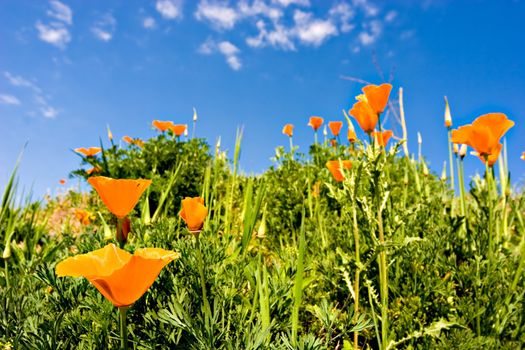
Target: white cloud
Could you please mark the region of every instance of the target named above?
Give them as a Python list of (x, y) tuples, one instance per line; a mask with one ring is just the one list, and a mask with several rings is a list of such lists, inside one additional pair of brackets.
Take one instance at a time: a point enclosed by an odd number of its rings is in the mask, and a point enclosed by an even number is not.
[(333, 5), (329, 11), (329, 16), (340, 22), (340, 28), (341, 32), (346, 33), (350, 31), (354, 28), (354, 25), (349, 22), (355, 16), (355, 12), (349, 4), (344, 2)]
[(373, 17), (378, 15), (379, 11), (379, 9), (368, 0), (353, 0), (353, 2), (354, 6), (359, 7), (365, 12), (366, 16)]
[(49, 24), (45, 24), (40, 21), (36, 22), (35, 26), (38, 31), (38, 37), (43, 41), (59, 48), (64, 49), (71, 40), (71, 35), (67, 27), (73, 24), (73, 12), (70, 7), (57, 0), (52, 0), (49, 3), (50, 7), (45, 13), (55, 20)]
[(208, 55), (217, 52), (221, 53), (225, 58), (227, 63), (232, 69), (237, 71), (242, 67), (242, 63), (238, 55), (240, 52), (239, 48), (230, 42), (228, 41), (222, 41), (217, 43), (210, 39), (208, 39), (199, 47), (198, 52)]
[(9, 105), (19, 105), (21, 104), (20, 100), (16, 97), (12, 95), (4, 94), (0, 94), (0, 104)]
[(47, 15), (56, 19), (66, 24), (71, 25), (73, 20), (73, 13), (70, 7), (56, 0), (51, 0), (50, 3), (51, 7), (52, 8), (47, 10)]
[(286, 50), (295, 50), (295, 46), (292, 40), (293, 40), (292, 35), (293, 35), (292, 31), (286, 28), (282, 25), (278, 23), (274, 23), (274, 29), (270, 31), (267, 30), (265, 22), (263, 20), (259, 20), (256, 25), (259, 31), (258, 35), (254, 37), (249, 37), (245, 40), (249, 46), (256, 48), (264, 47), (269, 45), (273, 47), (277, 47)]
[(45, 118), (53, 119), (54, 118), (58, 115), (58, 110), (53, 107), (49, 106), (45, 106), (40, 108), (40, 111)]
[(149, 29), (153, 29), (156, 27), (156, 23), (154, 18), (152, 17), (147, 17), (143, 19), (143, 23), (142, 23), (144, 28)]
[(397, 16), (397, 12), (393, 10), (392, 10), (388, 12), (385, 17), (385, 21), (388, 22), (392, 22)]
[(5, 70), (4, 75), (9, 83), (14, 86), (21, 87), (27, 87), (31, 89), (35, 92), (37, 93), (41, 93), (42, 91), (36, 84), (20, 76), (16, 76)]
[(195, 13), (195, 17), (199, 20), (205, 20), (211, 23), (215, 27), (219, 29), (232, 29), (239, 18), (239, 16), (235, 9), (230, 7), (225, 4), (217, 2), (210, 2), (206, 0), (201, 0), (199, 4)]
[(39, 38), (43, 41), (62, 49), (71, 41), (71, 36), (67, 28), (62, 25), (63, 24), (53, 23), (50, 25), (46, 25), (38, 21), (35, 25), (39, 33)]
[(108, 13), (102, 16), (91, 28), (92, 33), (94, 34), (96, 38), (102, 41), (106, 42), (110, 41), (113, 37), (116, 28), (117, 22), (113, 15)]
[(375, 20), (365, 25), (365, 30), (359, 33), (358, 38), (362, 45), (366, 46), (372, 44), (378, 39), (381, 34), (382, 30), (382, 25), (380, 21), (376, 20)]
[(280, 5), (284, 7), (286, 7), (290, 5), (311, 6), (309, 0), (272, 0), (272, 2)]
[(247, 0), (240, 0), (237, 5), (238, 11), (245, 17), (253, 17), (261, 15), (262, 16), (267, 17), (273, 21), (279, 20), (283, 15), (282, 9), (266, 4), (263, 0), (254, 0), (250, 5)]
[(338, 33), (337, 29), (331, 20), (322, 20), (313, 18), (312, 14), (297, 10), (294, 12), (295, 29), (296, 35), (299, 40), (306, 45), (319, 46), (327, 39), (331, 36), (337, 35)]
[(157, 0), (156, 5), (156, 10), (160, 13), (163, 18), (171, 20), (183, 17), (182, 16), (182, 2), (179, 0)]

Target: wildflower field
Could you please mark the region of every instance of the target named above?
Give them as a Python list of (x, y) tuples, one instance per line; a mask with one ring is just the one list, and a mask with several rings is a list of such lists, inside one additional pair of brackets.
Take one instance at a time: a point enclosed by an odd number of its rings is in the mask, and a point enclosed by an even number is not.
[[(523, 218), (525, 196), (511, 184), (507, 162), (520, 162), (520, 155), (507, 154), (503, 137), (510, 128), (522, 128), (501, 112), (474, 117), (471, 125), (453, 126), (450, 108), (445, 98), (443, 131), (434, 136), (448, 138), (449, 149), (442, 152), (447, 162), (440, 176), (430, 172), (424, 156), (408, 148), (402, 94), (387, 84), (365, 86), (352, 108), (333, 121), (314, 116), (304, 120), (312, 128), (312, 144), (305, 155), (293, 143), (294, 125), (283, 125), (283, 146), (276, 149), (274, 165), (258, 176), (250, 176), (238, 171), (243, 132), (239, 129), (231, 160), (218, 143), (214, 145), (192, 135), (198, 121), (196, 113), (191, 126), (156, 120), (151, 123), (159, 135), (146, 141), (127, 136), (117, 141), (108, 128), (108, 140), (75, 150), (81, 158), (81, 166), (70, 175), (87, 182), (91, 192), (70, 191), (38, 201), (25, 197), (17, 186), (17, 168), (3, 192), (0, 210), (0, 247), (3, 254), (0, 269), (0, 348), (5, 349), (505, 349), (521, 349), (525, 343), (525, 228)], [(462, 161), (473, 152), (485, 166), (485, 171), (466, 183)], [(404, 134), (394, 135), (382, 118), (388, 110), (398, 116)]]

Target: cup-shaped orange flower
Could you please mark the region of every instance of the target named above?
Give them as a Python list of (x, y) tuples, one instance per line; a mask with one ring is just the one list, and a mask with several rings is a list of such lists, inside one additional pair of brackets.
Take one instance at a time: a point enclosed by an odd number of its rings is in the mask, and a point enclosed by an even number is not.
[(323, 117), (313, 116), (311, 118), (310, 116), (309, 122), (307, 125), (313, 128), (314, 131), (316, 131), (320, 128), (324, 121)]
[(460, 127), (456, 130), (452, 130), (452, 142), (461, 144), (465, 144), (473, 148), (480, 156), (483, 159), (494, 154), (499, 154), (500, 149), (500, 139), (514, 124), (514, 122), (508, 119), (506, 115), (502, 113), (489, 113), (479, 117), (470, 125)]
[(81, 147), (82, 148), (78, 148), (74, 149), (74, 151), (87, 157), (92, 157), (101, 152), (101, 148), (99, 147), (91, 147), (87, 148)]
[(378, 86), (373, 84), (366, 86), (362, 90), (366, 101), (372, 109), (376, 114), (382, 114), (388, 102), (389, 96), (392, 89), (392, 84), (385, 83)]
[(343, 122), (339, 121), (330, 121), (328, 124), (329, 127), (331, 131), (334, 136), (338, 136), (343, 126)]
[(59, 182), (60, 185), (65, 185), (66, 184), (66, 180), (64, 179), (60, 179)]
[(352, 108), (348, 113), (355, 118), (361, 128), (364, 132), (369, 133), (373, 132), (375, 128), (378, 121), (378, 117), (377, 113), (373, 110), (367, 102), (363, 101), (359, 101), (354, 104)]
[(393, 135), (393, 132), (390, 130), (385, 130), (381, 132), (375, 131), (371, 134), (378, 145), (385, 148), (389, 140)]
[(116, 216), (119, 218), (123, 218), (127, 216), (135, 206), (143, 193), (150, 185), (152, 181), (144, 179), (117, 179), (101, 176), (96, 176), (88, 178), (88, 181), (95, 189), (108, 209)]
[(333, 160), (328, 162), (327, 161), (326, 166), (329, 170), (333, 176), (336, 181), (339, 182), (343, 181), (345, 179), (343, 171), (343, 169), (350, 169), (352, 165), (351, 161), (349, 160)]
[(187, 125), (185, 124), (175, 124), (170, 126), (170, 130), (174, 133), (173, 134), (179, 137), (184, 134), (184, 133), (187, 129)]
[(290, 137), (294, 136), (293, 135), (293, 131), (294, 125), (292, 124), (287, 124), (283, 127), (282, 132), (282, 133)]
[(525, 160), (525, 152), (523, 152), (520, 158), (523, 160)]
[(159, 130), (159, 131), (164, 132), (169, 129), (170, 129), (171, 126), (173, 126), (173, 122), (169, 121), (166, 121), (154, 120), (152, 123), (153, 126)]
[(487, 162), (490, 167), (491, 165), (491, 167), (495, 164), (498, 159), (501, 152), (502, 146), (501, 142), (494, 150), (493, 153), (485, 157), (480, 155), (479, 153), (475, 151), (473, 152), (483, 163)]
[(158, 248), (147, 248), (137, 249), (133, 255), (113, 244), (109, 244), (103, 248), (87, 253), (68, 258), (56, 265), (56, 275), (61, 276), (84, 277), (99, 290), (99, 292), (117, 307), (129, 306), (136, 302), (151, 286), (164, 266), (178, 257), (178, 253)]
[(187, 197), (182, 200), (182, 208), (179, 215), (185, 221), (190, 232), (197, 232), (201, 230), (208, 213), (208, 209), (204, 205), (204, 199), (200, 197)]

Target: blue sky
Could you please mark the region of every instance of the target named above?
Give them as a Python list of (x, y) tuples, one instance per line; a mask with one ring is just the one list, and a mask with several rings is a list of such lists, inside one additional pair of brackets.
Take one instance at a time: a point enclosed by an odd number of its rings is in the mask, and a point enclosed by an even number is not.
[[(340, 110), (350, 108), (362, 85), (340, 77), (351, 76), (375, 83), (391, 81), (395, 90), (403, 86), (411, 152), (417, 153), (417, 131), (423, 136), (423, 151), (435, 172), (440, 173), (443, 163), (448, 157), (443, 119), (443, 95), (449, 96), (455, 126), (468, 123), (485, 112), (504, 112), (517, 124), (507, 135), (510, 166), (514, 183), (523, 182), (525, 163), (518, 158), (525, 149), (525, 140), (518, 136), (525, 127), (525, 69), (523, 37), (525, 33), (525, 3), (521, 1), (493, 1), (261, 0), (227, 1), (204, 0), (98, 1), (66, 0), (37, 1), (27, 0), (1, 0), (0, 8), (0, 185), (2, 189), (24, 142), (29, 141), (21, 167), (21, 183), (26, 187), (33, 185), (37, 195), (56, 190), (59, 180), (78, 167), (79, 159), (70, 149), (97, 145), (109, 124), (116, 138), (128, 135), (145, 139), (154, 135), (150, 121), (158, 119), (190, 124), (194, 106), (199, 112), (197, 136), (207, 138), (212, 145), (220, 135), (224, 148), (232, 149), (237, 126), (245, 126), (240, 166), (247, 172), (260, 172), (269, 166), (276, 146), (289, 144), (280, 131), (285, 123), (296, 124), (294, 141), (304, 153), (313, 138), (307, 123), (309, 115), (320, 115), (327, 120), (344, 120)], [(468, 174), (484, 168), (476, 157), (467, 158)], [(400, 128), (391, 117), (385, 125), (400, 137)]]

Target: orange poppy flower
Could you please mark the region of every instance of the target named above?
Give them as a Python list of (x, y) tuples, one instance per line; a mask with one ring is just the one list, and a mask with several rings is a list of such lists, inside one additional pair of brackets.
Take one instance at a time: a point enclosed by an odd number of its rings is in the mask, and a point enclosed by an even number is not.
[(95, 189), (108, 209), (116, 216), (119, 218), (125, 218), (135, 206), (143, 193), (150, 185), (152, 181), (144, 179), (114, 179), (102, 176), (97, 176), (95, 177), (91, 177), (87, 180)]
[(452, 142), (461, 144), (465, 144), (473, 148), (483, 159), (487, 156), (494, 154), (499, 154), (500, 148), (499, 142), (501, 138), (514, 124), (514, 122), (508, 119), (505, 114), (499, 113), (489, 113), (479, 117), (470, 125), (460, 127), (456, 130), (452, 130)]
[(122, 137), (122, 140), (126, 142), (131, 145), (135, 145), (140, 148), (143, 148), (144, 144), (144, 140), (143, 142), (140, 138), (134, 138), (136, 139), (129, 137), (131, 136), (126, 136)]
[(82, 154), (88, 157), (91, 157), (101, 152), (101, 148), (99, 147), (92, 147), (86, 148), (80, 147), (82, 148), (77, 148), (73, 150), (76, 152)]
[(312, 127), (314, 131), (316, 131), (320, 128), (324, 121), (323, 117), (313, 116), (311, 118), (310, 116), (309, 122), (307, 125)]
[(90, 220), (92, 216), (88, 211), (81, 209), (77, 209), (79, 208), (75, 209), (75, 216), (78, 221), (83, 225), (89, 225), (91, 221)]
[(171, 126), (173, 126), (173, 122), (169, 121), (166, 121), (154, 120), (152, 123), (153, 126), (159, 130), (159, 131), (164, 132), (169, 129), (170, 129)]
[(66, 184), (66, 180), (64, 179), (60, 179), (59, 182), (61, 185), (65, 185)]
[(169, 127), (176, 136), (180, 136), (183, 135), (187, 128), (187, 125), (183, 124), (179, 124), (175, 125), (174, 124)]
[(350, 143), (354, 143), (357, 139), (357, 138), (356, 134), (354, 130), (348, 130), (347, 137), (347, 138)]
[(385, 83), (378, 86), (373, 84), (363, 87), (362, 90), (365, 96), (358, 96), (358, 99), (365, 100), (372, 109), (376, 114), (382, 114), (388, 102), (389, 96), (392, 89), (392, 84)]
[(294, 125), (292, 124), (287, 124), (283, 127), (282, 132), (282, 133), (290, 137), (294, 136), (293, 135), (293, 131)]
[(359, 101), (354, 104), (352, 108), (349, 112), (350, 115), (354, 117), (363, 131), (367, 133), (371, 133), (375, 128), (378, 121), (378, 116), (366, 101)]
[(179, 214), (182, 219), (186, 222), (189, 231), (201, 231), (202, 227), (208, 213), (208, 209), (204, 205), (204, 199), (200, 197), (187, 197), (182, 200), (182, 208)]
[(349, 160), (333, 160), (328, 162), (327, 161), (326, 166), (329, 170), (337, 182), (340, 182), (344, 180), (343, 168), (346, 169), (350, 169), (352, 165), (351, 161)]
[[(489, 166), (493, 166), (496, 162), (498, 159), (501, 152), (502, 146), (501, 142), (493, 151), (493, 153), (487, 156), (487, 161)], [(478, 152), (474, 151), (475, 152), (471, 152), (475, 155), (484, 163), (485, 163), (485, 157), (482, 157)]]
[(525, 160), (525, 152), (523, 152), (520, 158), (523, 160)]
[(94, 173), (97, 173), (101, 171), (102, 169), (101, 167), (97, 165), (97, 166), (91, 168), (87, 170), (86, 169), (86, 174), (91, 175)]
[(84, 277), (99, 290), (99, 292), (117, 307), (129, 306), (136, 302), (149, 288), (158, 276), (161, 270), (170, 262), (179, 257), (178, 253), (158, 248), (147, 248), (137, 249), (133, 255), (113, 244), (109, 244), (105, 247), (86, 254), (82, 254), (65, 259), (56, 266), (56, 275), (61, 276)]
[(339, 121), (332, 121), (328, 123), (328, 125), (331, 131), (334, 136), (338, 136), (343, 125), (343, 122)]
[(385, 130), (381, 132), (377, 131), (372, 132), (372, 134), (371, 134), (374, 138), (378, 145), (385, 148), (389, 140), (393, 135), (393, 132), (390, 130)]

